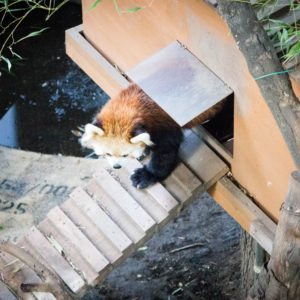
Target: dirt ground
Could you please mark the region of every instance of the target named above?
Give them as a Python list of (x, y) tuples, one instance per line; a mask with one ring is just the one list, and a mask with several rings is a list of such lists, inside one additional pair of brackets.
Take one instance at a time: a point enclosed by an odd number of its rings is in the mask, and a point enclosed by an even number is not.
[[(240, 273), (240, 248), (239, 243), (240, 227), (205, 193), (201, 198), (181, 213), (179, 217), (167, 225), (125, 262), (111, 273), (103, 283), (89, 290), (82, 299), (221, 299), (239, 299)], [(90, 120), (98, 107), (106, 101), (107, 97), (64, 53), (64, 29), (81, 24), (81, 11), (78, 5), (68, 4), (50, 22), (51, 29), (34, 40), (34, 48), (31, 43), (24, 44), (20, 51), (27, 60), (21, 65), (15, 66), (11, 76), (1, 69), (0, 86), (6, 86), (0, 92), (1, 103), (0, 108), (0, 128), (6, 112), (10, 110), (13, 104), (17, 106), (17, 117), (13, 121), (18, 133), (18, 140), (14, 147), (46, 153), (57, 153), (65, 155), (85, 156), (80, 148), (75, 137), (70, 134), (71, 129)], [(1, 134), (0, 142), (10, 147), (9, 138)], [(186, 249), (179, 248), (194, 245), (194, 247)]]

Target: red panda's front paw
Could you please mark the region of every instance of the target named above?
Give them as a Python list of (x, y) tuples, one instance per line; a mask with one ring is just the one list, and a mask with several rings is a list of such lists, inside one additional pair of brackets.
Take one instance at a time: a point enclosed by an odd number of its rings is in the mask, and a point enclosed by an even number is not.
[(133, 186), (139, 189), (143, 189), (157, 182), (157, 178), (144, 167), (134, 170), (134, 172), (130, 178), (132, 182)]

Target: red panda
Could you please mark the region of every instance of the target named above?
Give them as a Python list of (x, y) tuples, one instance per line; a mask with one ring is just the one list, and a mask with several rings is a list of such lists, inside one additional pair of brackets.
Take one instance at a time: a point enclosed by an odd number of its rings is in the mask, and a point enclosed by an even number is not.
[[(176, 167), (178, 150), (183, 137), (181, 127), (147, 95), (136, 85), (132, 84), (127, 88), (123, 90), (114, 98), (108, 101), (104, 107), (97, 114), (93, 123), (85, 125), (85, 131), (80, 141), (82, 146), (92, 149), (99, 156), (104, 156), (114, 168), (120, 168), (122, 164), (122, 160), (128, 156), (139, 159), (150, 150), (151, 152), (151, 158), (148, 164), (142, 168), (136, 169), (131, 176), (131, 180), (134, 187), (141, 189), (145, 188), (154, 183), (165, 179), (172, 171)], [(222, 108), (223, 104), (220, 102), (185, 126), (189, 128), (194, 125), (199, 124), (212, 117)]]

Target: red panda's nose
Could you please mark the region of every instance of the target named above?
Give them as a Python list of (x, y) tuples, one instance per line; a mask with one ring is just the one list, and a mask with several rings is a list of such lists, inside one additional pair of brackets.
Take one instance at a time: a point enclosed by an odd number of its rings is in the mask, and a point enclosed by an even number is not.
[(114, 164), (113, 167), (115, 169), (120, 169), (122, 166), (119, 164)]

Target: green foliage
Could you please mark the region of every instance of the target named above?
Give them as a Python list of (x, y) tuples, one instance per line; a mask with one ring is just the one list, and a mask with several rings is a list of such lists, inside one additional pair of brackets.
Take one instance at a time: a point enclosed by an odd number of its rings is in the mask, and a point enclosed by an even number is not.
[(288, 14), (295, 20), (289, 24), (276, 19), (272, 17), (273, 12), (276, 12), (279, 8), (283, 8), (283, 4), (278, 0), (260, 0), (255, 3), (257, 9), (268, 12), (267, 16), (262, 20), (263, 23), (268, 25), (266, 27), (269, 35), (274, 44), (276, 50), (281, 53), (281, 58), (285, 61), (291, 60), (299, 54), (300, 54), (300, 25), (295, 15), (296, 11), (300, 9), (300, 5), (299, 1), (295, 1), (291, 0), (286, 1), (286, 5), (285, 9), (288, 10)]
[[(143, 9), (143, 7), (137, 6), (129, 8), (126, 8), (125, 11), (122, 11), (120, 8), (117, 0), (112, 0), (114, 4), (116, 11), (119, 15), (126, 12), (127, 13), (134, 13), (142, 9)], [(91, 5), (88, 10), (90, 10), (95, 8), (103, 1), (101, 0), (94, 0), (94, 1)]]
[(5, 64), (9, 72), (12, 68), (12, 62), (16, 60), (21, 60), (22, 56), (17, 53), (14, 49), (15, 45), (29, 38), (32, 38), (37, 36), (49, 28), (44, 28), (26, 33), (24, 36), (20, 36), (19, 31), (25, 20), (29, 18), (34, 11), (39, 11), (44, 12), (46, 21), (65, 4), (70, 0), (55, 1), (51, 0), (0, 0), (0, 34), (2, 42), (0, 45), (0, 65)]

